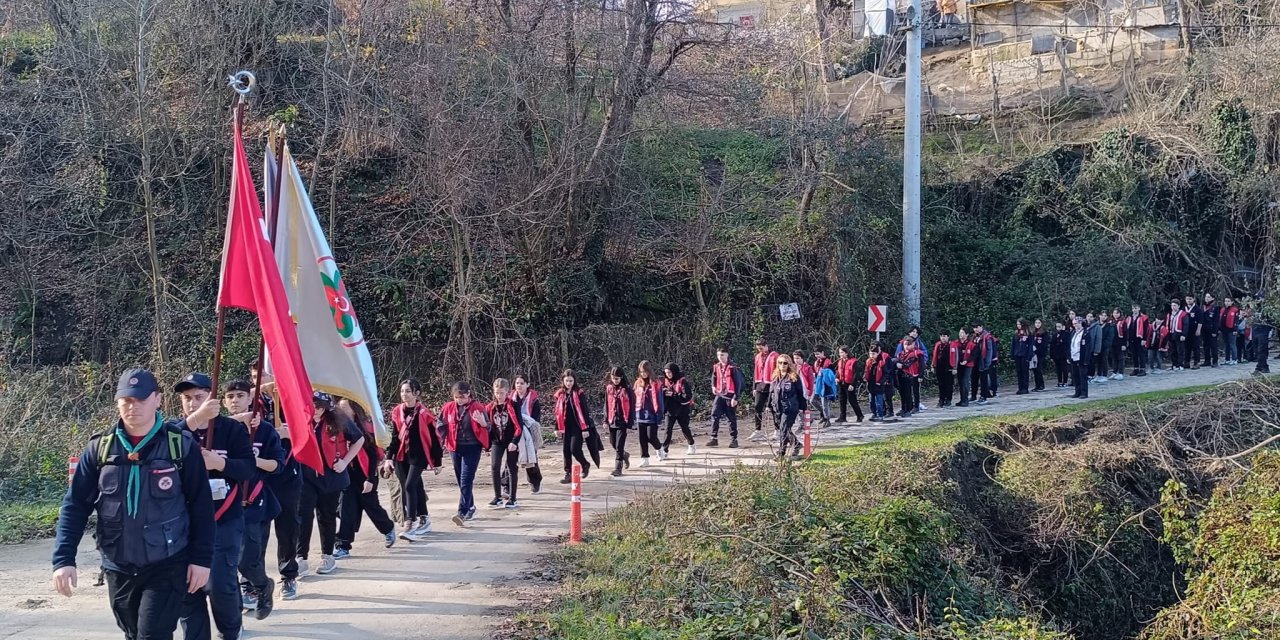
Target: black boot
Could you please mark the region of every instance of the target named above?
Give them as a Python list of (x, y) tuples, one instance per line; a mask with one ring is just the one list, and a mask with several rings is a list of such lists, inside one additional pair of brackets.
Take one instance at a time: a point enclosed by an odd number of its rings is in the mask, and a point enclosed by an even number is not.
[(566, 472), (564, 478), (560, 482), (560, 484), (564, 484), (566, 485), (571, 484), (572, 480), (571, 479), (571, 472)]
[(629, 469), (630, 467), (630, 456), (629, 452), (624, 451), (623, 456), (622, 463), (624, 468)]
[(623, 468), (623, 461), (619, 460), (615, 462), (615, 467), (611, 475), (614, 477), (618, 477), (622, 476)]
[(268, 580), (266, 585), (259, 590), (258, 607), (255, 613), (255, 618), (258, 620), (266, 619), (270, 614), (273, 608), (273, 597), (275, 585), (274, 581)]

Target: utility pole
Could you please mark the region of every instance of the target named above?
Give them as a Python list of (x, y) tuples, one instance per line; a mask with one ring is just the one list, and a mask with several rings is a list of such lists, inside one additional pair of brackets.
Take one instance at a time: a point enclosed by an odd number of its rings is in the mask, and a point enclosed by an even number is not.
[(908, 324), (919, 325), (921, 316), (920, 249), (920, 203), (921, 181), (922, 41), (923, 32), (921, 0), (912, 0), (908, 18), (906, 46), (906, 65), (903, 192), (903, 292)]

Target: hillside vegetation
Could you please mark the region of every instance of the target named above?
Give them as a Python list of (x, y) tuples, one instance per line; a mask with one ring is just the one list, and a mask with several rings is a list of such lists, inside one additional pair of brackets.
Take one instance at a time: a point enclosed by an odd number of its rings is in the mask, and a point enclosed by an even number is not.
[[(0, 447), (0, 502), (61, 481), (63, 458), (104, 419), (115, 374), (129, 365), (147, 363), (168, 379), (211, 366), (215, 292), (228, 189), (230, 93), (224, 77), (240, 68), (257, 72), (246, 128), (251, 155), (261, 152), (266, 121), (284, 121), (374, 353), (384, 389), (409, 374), (421, 378), (437, 397), (454, 378), (485, 380), (523, 370), (541, 383), (568, 365), (594, 380), (609, 364), (675, 360), (702, 380), (716, 344), (728, 343), (741, 361), (758, 334), (788, 348), (864, 342), (865, 304), (890, 303), (890, 337), (905, 327), (900, 308), (900, 139), (880, 125), (854, 126), (821, 100), (812, 64), (814, 30), (804, 23), (746, 32), (703, 23), (656, 0), (606, 5), (562, 0), (487, 3), (297, 0), (254, 2), (63, 0), (39, 3), (4, 0), (0, 30), (0, 248), (0, 422), (18, 433)], [(1277, 142), (1276, 87), (1267, 80), (1277, 41), (1266, 30), (1259, 38), (1228, 34), (1175, 73), (1145, 76), (1141, 67), (1126, 70), (1125, 94), (1103, 100), (1083, 94), (978, 125), (932, 121), (927, 140), (923, 264), (926, 332), (978, 319), (1004, 333), (1018, 316), (1054, 318), (1066, 310), (1162, 301), (1175, 293), (1207, 289), (1244, 296), (1267, 288), (1274, 267)], [(240, 373), (259, 348), (252, 317), (232, 312), (223, 369)], [(781, 322), (776, 304), (798, 302), (803, 319)], [(29, 424), (47, 425), (52, 437), (31, 438)]]
[(574, 639), (913, 639), (1104, 640), (1117, 639), (1270, 638), (1280, 629), (1276, 595), (1278, 453), (1260, 445), (1275, 434), (1280, 387), (1262, 380), (1193, 393), (1161, 394), (1093, 405), (1078, 411), (1062, 408), (1001, 418), (966, 420), (871, 445), (819, 453), (808, 464), (736, 469), (722, 478), (652, 495), (615, 510), (589, 529), (587, 545), (567, 548), (558, 559), (568, 575), (553, 605), (523, 620), (527, 637)]

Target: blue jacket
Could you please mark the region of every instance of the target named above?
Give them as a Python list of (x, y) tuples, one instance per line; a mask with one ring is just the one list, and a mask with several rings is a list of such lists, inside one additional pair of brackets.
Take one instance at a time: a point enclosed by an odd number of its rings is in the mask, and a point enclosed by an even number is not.
[(649, 390), (642, 391), (638, 384), (635, 388), (636, 402), (636, 422), (647, 424), (659, 424), (665, 414), (665, 399), (660, 384), (655, 381), (651, 381)]
[(815, 395), (829, 399), (833, 399), (837, 397), (837, 382), (835, 372), (830, 368), (823, 367), (819, 371), (815, 383)]
[(232, 519), (243, 515), (243, 484), (249, 481), (257, 472), (252, 446), (247, 430), (243, 424), (227, 416), (218, 415), (211, 422), (213, 433), (213, 443), (204, 442), (209, 429), (194, 430), (190, 429), (185, 419), (170, 423), (191, 434), (196, 443), (221, 455), (225, 461), (225, 468), (220, 471), (208, 471), (209, 479), (224, 479), (230, 488), (226, 500), (215, 500), (214, 505), (215, 515), (222, 511), (220, 519)]

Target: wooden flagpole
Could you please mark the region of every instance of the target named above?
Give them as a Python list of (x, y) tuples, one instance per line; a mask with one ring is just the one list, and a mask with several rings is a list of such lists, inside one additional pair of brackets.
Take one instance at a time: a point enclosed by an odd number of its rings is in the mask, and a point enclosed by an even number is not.
[[(237, 130), (242, 130), (244, 111), (248, 95), (256, 84), (256, 80), (253, 74), (247, 71), (240, 71), (229, 77), (228, 86), (239, 95), (233, 111)], [(219, 305), (217, 309), (217, 320), (212, 370), (211, 375), (212, 391), (215, 395), (218, 393), (226, 315), (226, 309)]]

